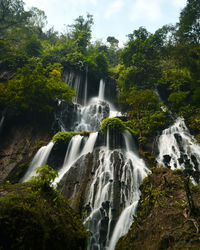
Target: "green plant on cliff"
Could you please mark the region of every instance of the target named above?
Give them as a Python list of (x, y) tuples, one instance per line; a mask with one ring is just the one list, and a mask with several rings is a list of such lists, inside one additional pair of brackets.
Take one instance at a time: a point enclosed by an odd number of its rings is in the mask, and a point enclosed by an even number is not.
[(108, 129), (115, 131), (119, 133), (122, 133), (126, 128), (123, 122), (118, 118), (107, 118), (102, 121), (101, 126), (100, 128), (102, 133), (105, 133), (107, 130)]
[(91, 133), (93, 133), (89, 131), (75, 132), (67, 132), (61, 131), (63, 132), (59, 132), (54, 135), (52, 139), (54, 143), (54, 149), (57, 150), (65, 150), (66, 148), (66, 147), (72, 138), (73, 136), (78, 135), (87, 136)]
[(39, 176), (30, 182), (12, 185), (10, 184), (0, 186), (0, 249), (50, 249), (84, 249), (87, 237), (87, 232), (82, 223), (82, 221), (74, 211), (68, 205), (60, 193), (49, 185), (55, 177), (55, 171), (46, 165), (39, 170)]
[(126, 125), (127, 124), (118, 118), (107, 118), (103, 120), (101, 124), (100, 129), (103, 134), (106, 133), (107, 129), (109, 129), (109, 130), (114, 132), (117, 133), (121, 134), (122, 133), (126, 130), (127, 130), (134, 136), (138, 135), (137, 134), (137, 132), (133, 130), (133, 129)]

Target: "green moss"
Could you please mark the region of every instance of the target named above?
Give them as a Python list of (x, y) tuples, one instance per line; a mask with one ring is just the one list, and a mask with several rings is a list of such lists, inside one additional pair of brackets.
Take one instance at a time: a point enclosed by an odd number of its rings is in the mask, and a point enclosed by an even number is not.
[(35, 152), (36, 151), (43, 146), (44, 146), (48, 143), (42, 140), (39, 141), (37, 141), (33, 147), (31, 149), (32, 152)]
[[(49, 186), (45, 188), (49, 183), (44, 184), (41, 178), (41, 182), (36, 179), (33, 181), (21, 184), (11, 185), (13, 184), (0, 185), (0, 245), (0, 249), (80, 249), (80, 250), (84, 249), (87, 237), (87, 232), (82, 221), (74, 211), (69, 206), (59, 192)], [(44, 177), (44, 170), (39, 174)], [(46, 168), (45, 170), (45, 176), (46, 174)]]
[(103, 134), (106, 133), (106, 132), (109, 127), (109, 130), (120, 134), (124, 132), (123, 131), (127, 130), (134, 136), (138, 135), (137, 134), (137, 132), (136, 132), (132, 129), (129, 127), (125, 125), (127, 124), (118, 118), (107, 118), (103, 120), (100, 127), (101, 131)]
[(66, 149), (66, 147), (71, 139), (72, 139), (73, 136), (77, 135), (88, 136), (88, 135), (93, 132), (83, 131), (81, 132), (59, 132), (54, 135), (52, 139), (54, 143), (54, 148), (55, 150), (59, 150)]

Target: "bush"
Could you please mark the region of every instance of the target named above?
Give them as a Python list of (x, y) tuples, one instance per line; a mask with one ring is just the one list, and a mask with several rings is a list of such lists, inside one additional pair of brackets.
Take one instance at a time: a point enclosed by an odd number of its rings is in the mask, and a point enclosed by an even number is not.
[(1, 195), (0, 202), (0, 249), (30, 249), (34, 250), (39, 249), (43, 250), (48, 249), (85, 249), (86, 240), (88, 234), (84, 226), (82, 221), (74, 211), (69, 206), (59, 192), (50, 186), (50, 185), (55, 177), (55, 172), (46, 165), (39, 169), (39, 176), (35, 177), (32, 181), (13, 185), (9, 184), (5, 185), (0, 185), (0, 191)]
[(65, 132), (61, 131), (63, 132), (59, 132), (54, 135), (52, 139), (54, 143), (54, 149), (57, 150), (61, 150), (66, 149), (66, 147), (71, 139), (72, 139), (73, 136), (77, 135), (88, 136), (91, 132), (86, 131), (78, 132)]
[(103, 120), (100, 127), (102, 133), (104, 134), (107, 130), (108, 129), (113, 132), (121, 134), (123, 133), (123, 131), (127, 130), (135, 137), (137, 134), (137, 132), (136, 132), (132, 129), (129, 127), (125, 125), (127, 124), (118, 118), (107, 118)]

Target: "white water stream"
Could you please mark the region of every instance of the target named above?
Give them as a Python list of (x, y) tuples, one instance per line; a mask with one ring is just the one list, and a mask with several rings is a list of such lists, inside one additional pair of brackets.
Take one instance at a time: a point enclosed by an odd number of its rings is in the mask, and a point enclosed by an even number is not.
[[(91, 207), (91, 213), (86, 220), (86, 224), (92, 234), (91, 238), (89, 241), (87, 249), (89, 250), (96, 249), (114, 249), (115, 246), (118, 240), (123, 234), (127, 233), (133, 221), (132, 215), (135, 215), (136, 209), (140, 196), (139, 186), (141, 185), (143, 178), (145, 178), (150, 171), (149, 171), (144, 162), (132, 149), (132, 145), (134, 145), (133, 139), (127, 130), (123, 135), (126, 147), (125, 151), (120, 149), (114, 151), (109, 149), (109, 139), (107, 138), (107, 145), (106, 147), (101, 147), (99, 155), (99, 166), (95, 173), (94, 179), (92, 184), (90, 190), (87, 202)], [(113, 212), (116, 208), (117, 204), (122, 206), (122, 212), (115, 227), (113, 232), (110, 230), (114, 220), (116, 220), (115, 216)], [(107, 237), (106, 241), (101, 239), (102, 223), (107, 219)], [(121, 186), (119, 190), (115, 190), (117, 183), (121, 183)], [(103, 211), (106, 203), (107, 205), (107, 212)], [(110, 136), (107, 130), (107, 137)]]
[(167, 160), (166, 161), (162, 158), (167, 155), (168, 155), (168, 165), (173, 169), (179, 168), (180, 169), (185, 169), (187, 162), (188, 164), (190, 163), (193, 167), (194, 169), (195, 165), (194, 161), (195, 157), (198, 164), (199, 166), (200, 162), (200, 145), (196, 143), (197, 144), (194, 143), (195, 139), (194, 138), (190, 133), (187, 127), (186, 126), (183, 118), (179, 117), (172, 126), (164, 130), (161, 135), (158, 142), (159, 154), (157, 160), (160, 165), (164, 164)]
[(53, 143), (51, 140), (47, 146), (45, 146), (41, 147), (36, 154), (33, 159), (26, 173), (22, 179), (21, 178), (21, 182), (27, 182), (32, 176), (36, 176), (36, 169), (37, 167), (41, 167), (44, 163), (45, 165), (47, 161), (54, 144)]
[(95, 133), (91, 133), (88, 138), (82, 150), (80, 149), (82, 141), (83, 141), (84, 137), (84, 136), (79, 135), (73, 136), (70, 142), (69, 143), (66, 153), (63, 165), (59, 172), (58, 173), (58, 177), (55, 179), (54, 184), (59, 183), (62, 178), (67, 172), (73, 164), (74, 163), (83, 155), (93, 151), (94, 146), (97, 138), (98, 133), (97, 132)]

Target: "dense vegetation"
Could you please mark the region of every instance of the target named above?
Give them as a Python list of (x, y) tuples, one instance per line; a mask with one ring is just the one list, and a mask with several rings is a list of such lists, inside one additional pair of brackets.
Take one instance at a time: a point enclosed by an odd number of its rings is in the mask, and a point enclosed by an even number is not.
[[(83, 76), (88, 72), (89, 87), (97, 89), (97, 84), (101, 78), (115, 82), (117, 91), (116, 102), (119, 108), (126, 116), (127, 120), (123, 121), (117, 118), (106, 119), (102, 122), (101, 129), (103, 134), (108, 129), (122, 133), (127, 128), (139, 141), (139, 146), (158, 132), (167, 127), (172, 121), (172, 117), (183, 116), (195, 136), (200, 142), (200, 40), (200, 0), (187, 0), (186, 6), (180, 13), (179, 22), (175, 25), (165, 25), (152, 34), (142, 27), (129, 34), (127, 42), (122, 49), (118, 47), (118, 41), (115, 37), (109, 36), (106, 43), (99, 41), (91, 42), (91, 28), (93, 24), (93, 17), (89, 14), (85, 17), (79, 16), (68, 28), (66, 32), (60, 34), (52, 28), (44, 32), (47, 20), (44, 12), (34, 7), (26, 11), (22, 0), (5, 0), (0, 2), (0, 112), (19, 120), (26, 116), (40, 124), (41, 119), (48, 123), (56, 107), (58, 98), (71, 102), (75, 92), (64, 80), (65, 73), (72, 71)], [(47, 172), (48, 168), (44, 166), (39, 178), (28, 183), (13, 185), (9, 184), (0, 186), (0, 249), (38, 249), (56, 248), (83, 249), (87, 234), (81, 222), (59, 194), (50, 185), (55, 172)], [(150, 230), (154, 227), (157, 234), (152, 244), (158, 249), (162, 249), (163, 245), (178, 248), (191, 243), (191, 234), (199, 245), (199, 241), (196, 237), (196, 220), (199, 224), (199, 215), (190, 207), (189, 200), (185, 191), (186, 180), (181, 172), (175, 173), (164, 169), (155, 171), (153, 176), (146, 179), (142, 187), (143, 195), (138, 219), (136, 219), (130, 238), (123, 238), (117, 247), (121, 249), (141, 249), (140, 242), (134, 239), (140, 239), (140, 230)], [(172, 236), (172, 231), (167, 235), (160, 235), (157, 227), (159, 223), (145, 228), (145, 224), (141, 227), (141, 220), (146, 221), (149, 226), (148, 219), (168, 209), (174, 219), (171, 224), (176, 223), (175, 216), (182, 218), (183, 230)], [(55, 144), (54, 149), (60, 151), (65, 150), (70, 139), (78, 133), (70, 132), (60, 132), (52, 138)], [(174, 202), (175, 192), (178, 188), (181, 198)], [(163, 216), (163, 226), (167, 225), (168, 217)], [(199, 194), (199, 190), (191, 186), (192, 193)], [(183, 245), (174, 245), (179, 237)], [(133, 238), (138, 245), (132, 245)], [(152, 238), (146, 241), (150, 246)], [(82, 132), (84, 136), (89, 132)], [(169, 232), (167, 228), (162, 231)], [(185, 244), (184, 239), (189, 239)]]
[(59, 192), (54, 189), (50, 186), (57, 173), (46, 165), (44, 167), (38, 170), (39, 176), (26, 183), (12, 185), (8, 183), (0, 186), (0, 249), (84, 249), (85, 247), (87, 236), (87, 232), (79, 217), (69, 206)]
[(62, 81), (64, 71), (89, 72), (90, 79), (95, 86), (95, 79), (108, 78), (115, 80), (117, 84), (119, 108), (128, 114), (130, 120), (128, 125), (137, 131), (141, 138), (167, 126), (171, 122), (167, 111), (160, 108), (155, 90), (159, 92), (163, 102), (173, 114), (175, 116), (181, 115), (185, 117), (189, 126), (197, 133), (197, 138), (200, 137), (200, 129), (199, 122), (200, 118), (199, 101), (200, 88), (199, 84), (200, 74), (200, 54), (199, 39), (200, 31), (199, 27), (200, 5), (198, 0), (188, 1), (186, 7), (181, 11), (179, 21), (175, 26), (164, 26), (152, 34), (142, 27), (128, 35), (128, 41), (121, 50), (118, 46), (118, 41), (115, 37), (109, 36), (106, 44), (99, 41), (91, 42), (91, 28), (93, 24), (93, 17), (89, 14), (85, 17), (79, 16), (72, 25), (68, 25), (68, 30), (60, 35), (52, 28), (43, 32), (47, 20), (44, 12), (34, 7), (28, 11), (25, 10), (23, 1), (6, 0), (1, 2), (0, 15), (1, 24), (0, 47), (1, 65), (0, 80), (0, 109), (9, 108), (16, 115), (26, 112), (33, 114), (38, 113), (47, 114), (51, 113), (55, 107), (55, 98), (70, 100), (74, 94), (71, 88)]

